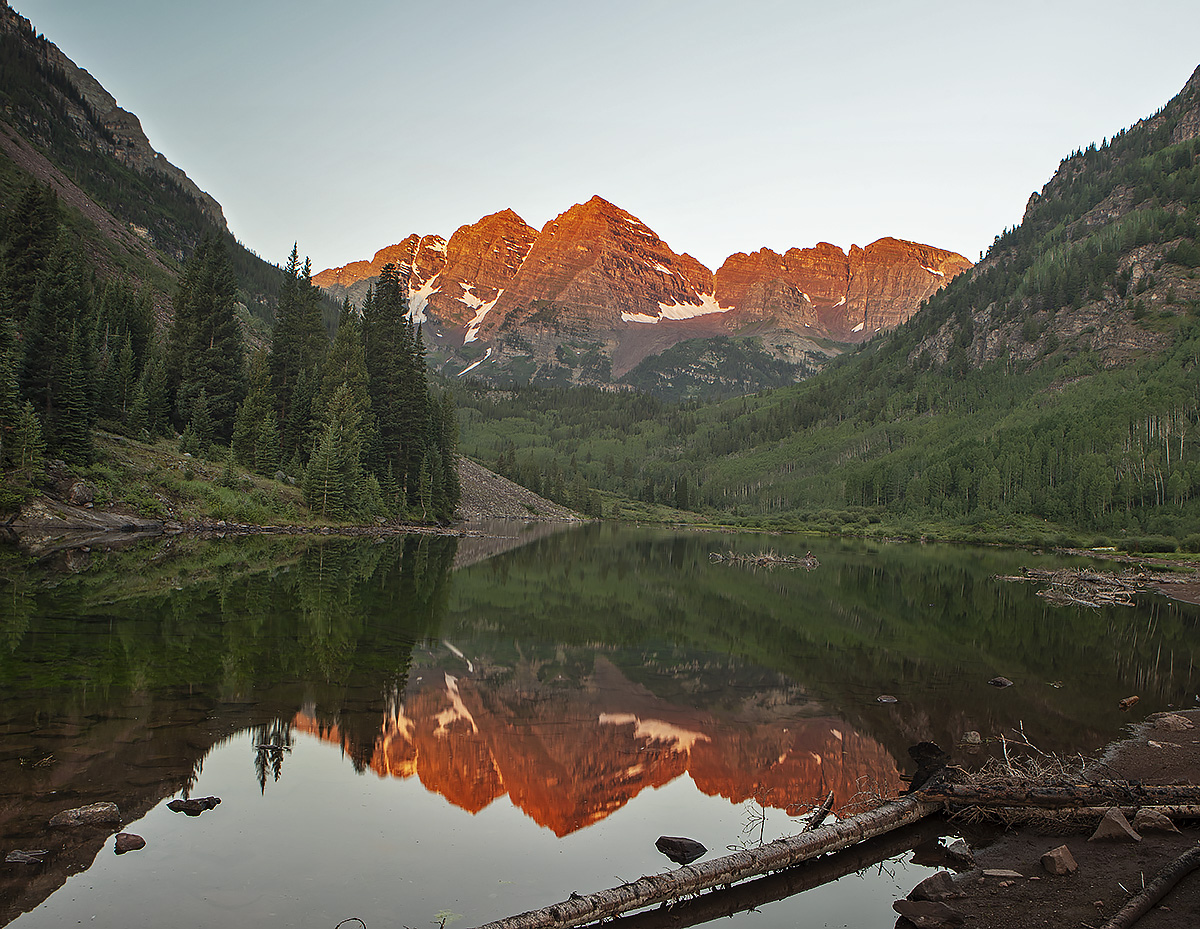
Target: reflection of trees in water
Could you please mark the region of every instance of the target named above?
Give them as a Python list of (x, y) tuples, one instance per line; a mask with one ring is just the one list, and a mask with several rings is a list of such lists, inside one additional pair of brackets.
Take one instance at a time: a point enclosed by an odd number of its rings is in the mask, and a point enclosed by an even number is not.
[(290, 721), (276, 720), (268, 724), (253, 727), (251, 731), (255, 754), (255, 770), (261, 793), (265, 793), (265, 788), (269, 774), (276, 783), (281, 778), (284, 754), (290, 754), (292, 747), (292, 727)]

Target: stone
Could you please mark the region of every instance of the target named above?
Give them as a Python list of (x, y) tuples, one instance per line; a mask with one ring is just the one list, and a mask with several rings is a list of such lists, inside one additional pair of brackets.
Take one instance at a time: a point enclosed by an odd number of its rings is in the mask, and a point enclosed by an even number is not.
[(1047, 873), (1055, 875), (1063, 875), (1071, 873), (1078, 869), (1078, 865), (1068, 847), (1064, 844), (1048, 851), (1041, 856), (1041, 865)]
[(982, 738), (980, 732), (971, 730), (963, 733), (959, 744), (965, 749), (969, 751), (978, 750), (982, 745)]
[(142, 837), (135, 834), (122, 832), (116, 835), (114, 848), (116, 854), (120, 855), (132, 851), (139, 850), (145, 847), (146, 841)]
[(1000, 676), (990, 679), (987, 683), (990, 685), (999, 688), (1005, 688), (1013, 686), (1013, 682), (1005, 677)]
[(900, 900), (893, 903), (893, 909), (919, 929), (936, 929), (964, 925), (964, 916), (943, 902), (929, 901)]
[(945, 855), (952, 865), (962, 870), (968, 870), (975, 867), (974, 855), (969, 846), (963, 839), (957, 839), (945, 848)]
[(1119, 708), (1124, 711), (1128, 710), (1138, 703), (1140, 699), (1140, 697), (1136, 695), (1132, 695), (1119, 701)]
[(699, 858), (707, 852), (707, 848), (698, 841), (684, 837), (661, 836), (655, 841), (656, 848), (671, 860), (681, 865), (686, 865)]
[(1119, 808), (1113, 807), (1107, 810), (1089, 841), (1124, 841), (1141, 842), (1141, 837), (1132, 827)]
[(95, 496), (95, 490), (93, 486), (87, 482), (83, 481), (75, 481), (69, 488), (65, 496), (65, 501), (74, 506), (86, 507), (94, 502)]
[(53, 827), (71, 827), (106, 824), (111, 823), (120, 823), (121, 819), (119, 809), (115, 803), (109, 802), (99, 802), (82, 807), (59, 812), (51, 818), (49, 825)]
[(178, 799), (168, 802), (167, 807), (173, 812), (183, 812), (189, 816), (199, 816), (202, 812), (212, 809), (221, 802), (220, 798), (214, 797), (206, 797), (204, 798)]
[(1009, 869), (984, 869), (982, 873), (984, 877), (991, 878), (1006, 879), (1004, 880), (1020, 879), (1024, 876), (1019, 872)]
[(5, 863), (41, 864), (45, 855), (48, 854), (48, 850), (43, 849), (23, 850), (18, 849), (8, 852), (5, 859)]
[(1164, 714), (1154, 719), (1154, 728), (1159, 730), (1176, 732), (1189, 730), (1195, 728), (1195, 724), (1190, 719), (1178, 714)]
[(956, 891), (951, 873), (947, 871), (939, 871), (920, 882), (908, 895), (908, 900), (921, 901), (941, 901), (955, 897), (962, 896), (961, 892)]
[(898, 699), (893, 695), (887, 694), (883, 694), (876, 697), (877, 702), (881, 704), (893, 704), (898, 702)]
[(1138, 833), (1147, 832), (1158, 832), (1179, 833), (1179, 830), (1168, 816), (1159, 811), (1146, 808), (1138, 809), (1131, 827)]

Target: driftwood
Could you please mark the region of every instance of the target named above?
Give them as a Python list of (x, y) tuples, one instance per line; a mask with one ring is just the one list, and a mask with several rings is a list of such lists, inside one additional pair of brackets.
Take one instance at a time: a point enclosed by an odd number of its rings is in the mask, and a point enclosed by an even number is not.
[(719, 888), (692, 898), (618, 917), (605, 924), (613, 929), (685, 929), (762, 906), (826, 884), (845, 876), (859, 872), (903, 853), (927, 841), (936, 840), (945, 830), (945, 825), (928, 819), (783, 871), (743, 882), (728, 889)]
[(1156, 589), (1157, 585), (1194, 581), (1196, 577), (1174, 573), (1150, 572), (1140, 570), (1130, 570), (1118, 573), (1097, 571), (1086, 569), (1062, 569), (1058, 570), (1034, 569), (1024, 567), (1021, 575), (997, 576), (997, 580), (1020, 582), (1035, 581), (1047, 584), (1037, 594), (1055, 605), (1077, 605), (1097, 608), (1110, 605), (1133, 606), (1135, 593)]
[(1151, 882), (1125, 904), (1101, 929), (1127, 929), (1152, 908), (1184, 877), (1200, 866), (1200, 847), (1193, 847), (1157, 874)]
[(961, 806), (996, 807), (1034, 807), (1053, 809), (1105, 806), (1145, 806), (1162, 807), (1200, 804), (1200, 785), (1143, 785), (1125, 781), (1106, 780), (1065, 786), (1023, 786), (1019, 784), (940, 784), (924, 788), (916, 794), (924, 800)]
[(802, 833), (810, 832), (821, 826), (831, 810), (834, 800), (834, 792), (830, 791), (827, 797), (819, 806), (814, 809), (810, 818), (802, 830)]
[(643, 907), (692, 895), (719, 885), (728, 885), (744, 879), (783, 869), (823, 854), (841, 849), (916, 822), (939, 809), (939, 804), (911, 796), (885, 803), (870, 812), (804, 833), (716, 859), (641, 878), (611, 889), (573, 898), (545, 908), (531, 911), (487, 924), (480, 929), (563, 929), (608, 918)]
[(724, 553), (718, 552), (710, 552), (710, 563), (723, 563), (760, 568), (772, 568), (782, 566), (793, 568), (803, 567), (807, 570), (811, 570), (819, 566), (819, 561), (809, 552), (803, 557), (781, 555), (773, 551), (751, 554), (728, 551)]

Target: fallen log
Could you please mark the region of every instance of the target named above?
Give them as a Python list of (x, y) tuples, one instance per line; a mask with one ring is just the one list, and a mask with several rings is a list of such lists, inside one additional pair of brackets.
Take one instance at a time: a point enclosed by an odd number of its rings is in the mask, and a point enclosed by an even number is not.
[(897, 830), (777, 873), (748, 880), (729, 889), (718, 888), (693, 898), (617, 917), (605, 925), (613, 929), (685, 929), (759, 907), (829, 883), (842, 877), (859, 872), (903, 853), (924, 842), (937, 839), (944, 831), (944, 824), (926, 819), (906, 828)]
[(1101, 929), (1127, 929), (1158, 903), (1184, 877), (1200, 866), (1200, 847), (1193, 847), (1157, 874), (1155, 878), (1125, 904)]
[(1200, 804), (1200, 785), (1145, 785), (1124, 781), (1107, 780), (1064, 786), (1040, 786), (1026, 787), (1006, 783), (993, 785), (941, 784), (926, 787), (914, 794), (927, 801), (960, 806), (995, 807), (1034, 807), (1053, 809), (1105, 806), (1168, 806)]
[(669, 872), (647, 876), (611, 889), (580, 896), (537, 910), (530, 911), (487, 924), (479, 929), (564, 929), (608, 918), (637, 909), (782, 869), (914, 823), (938, 810), (941, 806), (913, 795), (883, 804), (869, 812), (795, 836), (698, 864), (682, 866)]

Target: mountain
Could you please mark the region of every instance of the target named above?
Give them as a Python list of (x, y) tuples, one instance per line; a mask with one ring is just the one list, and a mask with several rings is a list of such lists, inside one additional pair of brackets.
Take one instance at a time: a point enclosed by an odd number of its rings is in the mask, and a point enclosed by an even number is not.
[[(83, 223), (75, 228), (82, 247), (103, 278), (124, 278), (148, 287), (161, 324), (170, 314), (170, 297), (179, 268), (206, 235), (224, 237), (240, 287), (249, 334), (256, 340), (264, 340), (282, 277), (279, 270), (240, 245), (229, 230), (220, 204), (153, 148), (136, 116), (123, 109), (92, 75), (74, 63), (5, 2), (0, 2), (0, 211), (10, 211), (30, 179), (49, 186), (62, 204), (82, 215)], [(323, 310), (328, 324), (336, 319), (337, 306), (331, 300)]]
[[(435, 236), (412, 236), (366, 260), (318, 273), (313, 281), (334, 295), (359, 301), (386, 261), (395, 261), (408, 284), (411, 313), (431, 322), (435, 361), (445, 372), (496, 380), (643, 386), (669, 395), (742, 392), (777, 382), (788, 383), (818, 367), (841, 350), (835, 343), (859, 341), (906, 320), (921, 302), (972, 264), (957, 253), (889, 238), (846, 252), (828, 243), (779, 255), (769, 250), (731, 256), (715, 274), (688, 253), (678, 253), (636, 217), (597, 195), (561, 213), (537, 232), (510, 209), (458, 229), (447, 244)], [(693, 343), (664, 360), (661, 354), (684, 342)]]
[[(625, 497), (661, 502), (687, 500), (685, 508), (826, 529), (892, 535), (938, 531), (967, 536), (1116, 542), (1127, 547), (1200, 545), (1200, 240), (1200, 69), (1160, 112), (1063, 160), (1044, 187), (1030, 196), (1022, 223), (999, 234), (983, 260), (932, 295), (910, 319), (843, 356), (803, 384), (699, 408), (635, 407), (599, 393), (575, 396), (525, 387), (502, 398), (465, 390), (463, 451), (535, 481), (573, 461), (587, 485)], [(820, 245), (808, 254), (734, 256), (716, 276), (718, 300), (723, 273), (737, 272), (744, 293), (754, 294), (754, 262), (790, 287), (765, 288), (799, 320), (808, 306), (792, 294), (798, 288), (815, 304), (838, 296), (841, 265), (837, 250)], [(883, 323), (882, 304), (871, 296), (900, 286), (901, 277), (871, 272), (864, 293), (856, 288), (855, 262), (867, 259), (851, 254), (846, 300)], [(909, 268), (941, 270), (929, 254), (911, 253)], [(509, 445), (500, 447), (491, 416), (503, 415)], [(604, 433), (591, 440), (590, 424), (604, 424)]]

